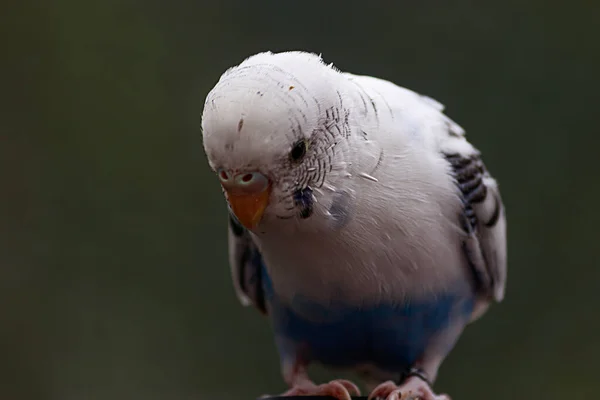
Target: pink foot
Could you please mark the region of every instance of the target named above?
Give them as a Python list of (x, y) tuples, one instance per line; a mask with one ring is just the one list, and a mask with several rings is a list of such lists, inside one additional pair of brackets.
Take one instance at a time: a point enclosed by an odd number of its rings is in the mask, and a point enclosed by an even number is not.
[(351, 396), (360, 396), (360, 391), (355, 384), (347, 380), (338, 379), (325, 384), (317, 385), (309, 381), (304, 381), (296, 385), (289, 390), (283, 393), (282, 396), (330, 396), (340, 400), (351, 400)]
[(435, 395), (427, 383), (415, 376), (408, 378), (402, 385), (398, 386), (393, 381), (388, 381), (381, 384), (375, 388), (368, 398), (368, 400), (382, 399), (389, 400), (411, 400), (415, 399), (424, 400), (451, 400), (449, 396), (444, 394), (440, 395)]

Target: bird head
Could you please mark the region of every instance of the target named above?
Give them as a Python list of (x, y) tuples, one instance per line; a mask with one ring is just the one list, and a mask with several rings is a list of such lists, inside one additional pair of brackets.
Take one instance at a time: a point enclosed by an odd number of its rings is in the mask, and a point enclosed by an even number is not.
[(335, 84), (341, 77), (338, 71), (323, 63), (319, 56), (303, 52), (259, 53), (225, 72), (207, 96), (202, 117), (203, 144), (210, 166), (216, 174), (232, 212), (249, 231), (275, 220), (303, 220), (312, 215), (317, 193), (323, 186), (334, 181), (344, 167), (348, 147), (345, 142), (351, 128), (348, 119), (348, 112), (343, 103), (344, 97)]

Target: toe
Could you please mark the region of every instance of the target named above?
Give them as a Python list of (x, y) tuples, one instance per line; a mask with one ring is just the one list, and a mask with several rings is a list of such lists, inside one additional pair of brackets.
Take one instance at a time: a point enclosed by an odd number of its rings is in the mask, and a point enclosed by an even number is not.
[(351, 400), (351, 396), (345, 386), (340, 383), (336, 381), (332, 381), (332, 382), (325, 384), (317, 386), (316, 395), (326, 396), (330, 396), (335, 398), (338, 400)]
[(417, 377), (411, 377), (398, 387), (398, 398), (392, 398), (388, 397), (388, 400), (411, 400), (415, 399), (424, 400), (450, 400), (449, 396), (445, 395), (436, 395), (427, 383)]
[(397, 385), (392, 381), (387, 381), (382, 383), (375, 388), (371, 393), (368, 398), (368, 400), (383, 399), (387, 399), (391, 393), (393, 391), (397, 389)]
[(357, 385), (356, 385), (352, 382), (348, 380), (340, 379), (331, 382), (336, 382), (342, 385), (348, 391), (351, 396), (360, 396), (361, 392)]
[(388, 400), (434, 400), (429, 398), (426, 394), (421, 393), (411, 390), (402, 390), (398, 389), (400, 390), (395, 391), (396, 397), (392, 398), (388, 398)]
[(398, 389), (398, 397), (393, 398), (389, 397), (387, 400), (444, 400), (450, 400), (449, 396), (443, 394), (439, 395), (434, 394), (432, 390), (428, 387), (420, 387), (418, 388), (414, 388)]
[(404, 393), (399, 389), (394, 389), (388, 396), (386, 400), (412, 400), (415, 398), (411, 396), (405, 397), (407, 395)]
[(360, 395), (360, 391), (354, 383), (346, 380), (335, 380), (325, 384), (316, 385), (309, 381), (299, 383), (281, 395), (282, 397), (297, 396), (330, 396), (335, 398), (338, 400), (351, 400), (351, 395)]

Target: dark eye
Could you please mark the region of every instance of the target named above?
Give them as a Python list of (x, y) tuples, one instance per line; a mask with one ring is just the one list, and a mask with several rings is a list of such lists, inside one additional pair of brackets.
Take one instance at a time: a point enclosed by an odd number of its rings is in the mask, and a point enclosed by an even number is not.
[(290, 153), (290, 156), (293, 161), (298, 161), (302, 159), (305, 156), (306, 152), (306, 142), (303, 140), (296, 142), (292, 149)]

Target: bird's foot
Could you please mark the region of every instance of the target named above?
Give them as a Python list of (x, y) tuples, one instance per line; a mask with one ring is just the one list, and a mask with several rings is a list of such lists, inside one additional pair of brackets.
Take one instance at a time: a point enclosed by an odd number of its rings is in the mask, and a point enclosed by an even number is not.
[(449, 396), (444, 394), (438, 395), (435, 394), (427, 383), (418, 377), (414, 376), (411, 376), (398, 386), (394, 382), (390, 381), (385, 382), (376, 387), (369, 396), (368, 400), (382, 399), (389, 400), (411, 400), (415, 399), (424, 400), (451, 400)]
[(330, 396), (340, 400), (351, 400), (351, 396), (360, 396), (360, 389), (353, 383), (347, 380), (337, 379), (339, 380), (334, 380), (328, 383), (317, 385), (307, 380), (296, 384), (290, 389), (282, 394), (281, 396)]

